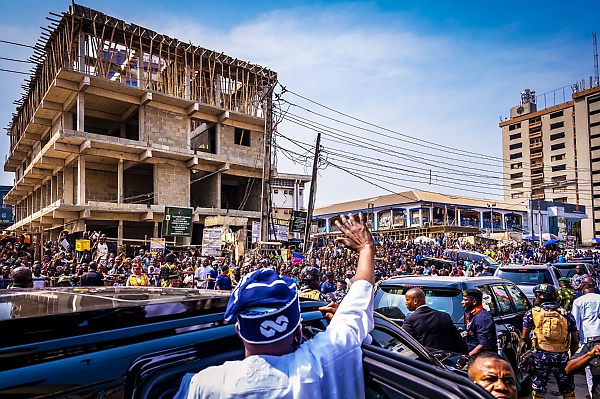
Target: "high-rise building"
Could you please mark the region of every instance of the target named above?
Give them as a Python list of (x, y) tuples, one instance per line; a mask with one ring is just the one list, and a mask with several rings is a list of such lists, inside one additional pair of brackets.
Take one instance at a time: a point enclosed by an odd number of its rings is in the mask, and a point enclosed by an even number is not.
[[(573, 85), (570, 100), (539, 110), (535, 100), (535, 93), (527, 90), (522, 93), (520, 104), (510, 109), (510, 118), (500, 123), (502, 138), (504, 189), (504, 199), (528, 204), (531, 199), (573, 204), (576, 208), (581, 205), (586, 207), (588, 218), (581, 220), (581, 239), (586, 240), (600, 236), (600, 85), (585, 89), (583, 80), (580, 84)], [(548, 231), (547, 226), (543, 226), (543, 231)]]
[[(236, 234), (242, 247), (253, 221), (260, 221), (266, 98), (277, 79), (276, 73), (264, 67), (175, 39), (74, 3), (60, 18), (51, 17), (50, 35), (41, 37), (35, 57), (38, 61), (16, 113), (9, 126), (10, 150), (3, 170), (15, 173), (15, 184), (4, 199), (4, 203), (17, 206), (13, 229), (41, 232), (45, 238), (56, 236), (63, 228), (73, 232), (100, 230), (121, 243), (125, 239), (137, 240), (160, 236), (165, 207), (193, 207), (192, 244), (200, 244), (204, 227), (223, 227)], [(182, 244), (191, 243), (186, 236), (176, 241)]]

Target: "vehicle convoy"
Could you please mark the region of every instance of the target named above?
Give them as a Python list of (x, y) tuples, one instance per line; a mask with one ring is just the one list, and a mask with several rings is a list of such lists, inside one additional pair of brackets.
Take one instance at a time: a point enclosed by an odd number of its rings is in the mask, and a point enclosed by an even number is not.
[[(517, 364), (521, 357), (526, 351), (526, 346), (521, 336), (523, 317), (525, 313), (531, 306), (524, 293), (512, 282), (495, 277), (453, 277), (437, 276), (433, 278), (425, 276), (403, 276), (387, 279), (380, 284), (375, 295), (374, 310), (400, 324), (406, 316), (410, 313), (405, 304), (405, 293), (412, 288), (420, 288), (425, 292), (427, 307), (449, 313), (453, 321), (459, 330), (465, 330), (465, 314), (461, 304), (463, 291), (467, 289), (476, 288), (483, 292), (483, 305), (494, 318), (498, 339), (498, 346), (506, 356), (515, 370), (517, 370)], [(522, 375), (521, 380), (527, 377)]]
[[(90, 287), (22, 290), (0, 290), (0, 327), (4, 338), (0, 344), (0, 398), (173, 398), (185, 373), (195, 373), (209, 366), (244, 358), (243, 343), (235, 331), (234, 324), (224, 323), (223, 316), (230, 293), (223, 291), (145, 287)], [(376, 315), (371, 344), (362, 344), (367, 397), (388, 398), (392, 397), (439, 398), (490, 398), (489, 394), (458, 372), (452, 372), (435, 356), (385, 316)], [(301, 311), (304, 338), (308, 339), (326, 328), (328, 322), (318, 310), (322, 302), (301, 300)]]
[(557, 290), (560, 288), (558, 280), (562, 276), (560, 271), (555, 267), (549, 264), (543, 265), (525, 265), (511, 264), (509, 265), (503, 265), (498, 268), (494, 274), (496, 276), (513, 282), (524, 292), (529, 300), (533, 303), (535, 296), (532, 289), (539, 284), (553, 284)]

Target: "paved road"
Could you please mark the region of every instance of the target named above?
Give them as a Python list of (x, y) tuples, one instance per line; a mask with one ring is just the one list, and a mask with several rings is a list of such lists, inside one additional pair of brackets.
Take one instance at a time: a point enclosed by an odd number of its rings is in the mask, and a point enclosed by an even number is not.
[[(588, 394), (586, 380), (585, 375), (579, 374), (575, 376), (575, 395), (577, 399), (585, 399)], [(558, 392), (558, 388), (555, 381), (554, 377), (551, 377), (548, 385), (548, 393), (544, 398), (549, 399), (562, 398), (562, 395)], [(529, 395), (524, 398), (531, 398), (531, 395)]]

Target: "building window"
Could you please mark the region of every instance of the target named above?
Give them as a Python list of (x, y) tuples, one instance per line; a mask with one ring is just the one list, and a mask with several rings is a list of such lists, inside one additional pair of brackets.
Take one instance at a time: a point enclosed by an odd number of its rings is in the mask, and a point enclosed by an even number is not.
[(563, 149), (565, 148), (565, 144), (564, 142), (562, 143), (558, 143), (551, 146), (551, 151), (557, 150), (559, 149)]
[(235, 128), (234, 133), (234, 140), (235, 144), (246, 146), (250, 147), (250, 130), (238, 128)]
[(521, 182), (519, 183), (517, 183), (511, 184), (511, 189), (523, 188), (523, 183)]
[(278, 194), (278, 190), (276, 188), (274, 191), (274, 194)]
[(511, 164), (511, 169), (521, 169), (522, 167), (522, 163), (520, 162), (516, 163)]
[(522, 148), (522, 143), (517, 143), (513, 144), (509, 146), (509, 150), (513, 150), (517, 149)]
[(278, 210), (275, 210), (274, 213), (277, 214), (278, 214)]
[(562, 117), (563, 116), (563, 112), (562, 110), (551, 114), (550, 115), (550, 119), (554, 119), (558, 117)]
[(562, 122), (557, 122), (550, 125), (550, 130), (554, 130), (555, 129), (564, 127), (564, 122), (560, 121)]
[(564, 132), (559, 132), (561, 133), (558, 133), (550, 135), (550, 140), (552, 141), (566, 137)]
[(553, 166), (552, 168), (552, 172), (561, 171), (566, 170), (566, 164), (562, 164), (562, 165)]
[(509, 125), (509, 131), (511, 131), (517, 129), (521, 127), (521, 123), (520, 122), (515, 124)]
[(522, 193), (515, 193), (511, 194), (511, 198), (513, 199), (522, 198), (524, 197), (524, 193), (520, 192)]
[(520, 173), (515, 173), (510, 175), (511, 180), (512, 179), (515, 179), (522, 178), (523, 174), (522, 172), (518, 172)]
[(553, 200), (554, 202), (567, 203), (567, 199), (566, 197), (562, 197), (560, 198), (556, 198)]
[(553, 193), (566, 193), (567, 191), (567, 187), (557, 187), (553, 188)]
[(510, 159), (512, 160), (517, 159), (522, 157), (522, 153), (520, 152), (518, 153), (510, 154)]
[(513, 134), (509, 136), (509, 140), (513, 140), (518, 139), (522, 137), (521, 134), (522, 133), (516, 133), (514, 134)]
[(551, 156), (551, 161), (555, 161), (564, 160), (566, 155), (563, 153), (564, 154), (560, 154)]
[(303, 191), (301, 188), (299, 191), (299, 195), (303, 195)]

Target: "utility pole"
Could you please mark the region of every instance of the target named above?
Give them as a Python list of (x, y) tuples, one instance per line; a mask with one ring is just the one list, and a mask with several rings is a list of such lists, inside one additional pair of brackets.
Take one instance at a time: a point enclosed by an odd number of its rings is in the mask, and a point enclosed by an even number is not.
[(309, 198), (308, 210), (305, 229), (304, 245), (303, 249), (304, 253), (307, 253), (310, 239), (310, 231), (312, 223), (317, 182), (318, 162), (320, 154), (320, 145), (321, 133), (318, 133), (316, 141), (315, 151), (313, 165), (311, 183)]
[(542, 219), (540, 205), (540, 201), (538, 198), (537, 203), (538, 216), (539, 234), (539, 243), (541, 247), (543, 245), (542, 232)]
[(262, 181), (261, 206), (261, 236), (260, 241), (269, 241), (269, 232), (271, 201), (271, 175), (272, 171), (271, 164), (271, 148), (273, 128), (272, 111), (272, 95), (275, 85), (270, 86), (265, 96), (266, 104), (265, 129), (264, 143)]
[(533, 215), (533, 197), (532, 199), (533, 191), (529, 200), (529, 210), (531, 223), (530, 224), (530, 230), (532, 239), (533, 241), (534, 233), (534, 229), (533, 224), (534, 220)]

